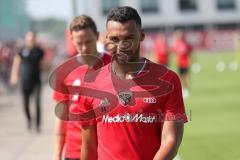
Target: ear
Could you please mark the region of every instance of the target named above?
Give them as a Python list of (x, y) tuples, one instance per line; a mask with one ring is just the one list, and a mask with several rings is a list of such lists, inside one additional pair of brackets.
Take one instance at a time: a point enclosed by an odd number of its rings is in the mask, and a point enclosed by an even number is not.
[(98, 41), (100, 33), (98, 31), (96, 34), (96, 38)]
[(73, 39), (73, 32), (70, 32), (69, 37), (69, 39), (71, 43), (75, 48), (76, 46)]
[(73, 43), (73, 34), (74, 33), (70, 32), (70, 38)]
[(106, 32), (105, 32), (105, 39), (106, 41), (108, 37), (108, 33)]
[(145, 38), (145, 34), (143, 29), (141, 29), (140, 33), (141, 31), (140, 35), (141, 33), (140, 37), (140, 41), (143, 41)]

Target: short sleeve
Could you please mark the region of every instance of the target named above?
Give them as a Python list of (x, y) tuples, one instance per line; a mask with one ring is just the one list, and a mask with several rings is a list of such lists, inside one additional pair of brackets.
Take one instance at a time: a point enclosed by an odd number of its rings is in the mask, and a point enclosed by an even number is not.
[[(94, 105), (93, 104), (94, 98), (91, 97), (81, 96), (79, 99), (77, 104), (78, 110), (81, 115), (84, 114), (84, 117), (80, 117), (80, 119), (81, 119), (79, 123), (82, 125), (86, 126), (95, 125), (97, 124), (95, 115), (93, 108)], [(87, 120), (82, 120), (82, 118), (86, 119)]]
[(167, 95), (167, 99), (163, 110), (164, 120), (167, 121), (179, 121), (183, 120), (185, 122), (189, 121), (187, 119), (187, 117), (185, 111), (185, 109), (182, 94), (182, 89), (179, 77), (174, 73), (172, 78), (171, 82), (173, 86), (173, 88), (172, 92)]
[(55, 91), (53, 93), (53, 99), (58, 102), (65, 100), (67, 100), (69, 98), (68, 94), (65, 94)]
[[(69, 99), (69, 96), (65, 81), (66, 80), (63, 80), (60, 74), (56, 74), (54, 82), (53, 81), (54, 89), (53, 87), (54, 91), (52, 97), (54, 100), (58, 102)], [(63, 93), (59, 91), (61, 91), (66, 91)]]

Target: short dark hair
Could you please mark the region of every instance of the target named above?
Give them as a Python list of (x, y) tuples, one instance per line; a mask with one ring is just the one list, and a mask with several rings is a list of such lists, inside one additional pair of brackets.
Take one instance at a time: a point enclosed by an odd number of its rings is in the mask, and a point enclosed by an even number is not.
[(93, 33), (98, 33), (96, 25), (93, 19), (90, 17), (86, 15), (81, 15), (76, 17), (75, 17), (72, 21), (70, 25), (70, 32), (77, 31), (88, 28), (92, 29), (95, 32)]
[(141, 27), (142, 26), (141, 19), (136, 9), (133, 8), (128, 6), (123, 6), (119, 7), (116, 7), (111, 10), (110, 11), (107, 18), (107, 23), (112, 20), (113, 21), (122, 22), (122, 23), (130, 20), (134, 20), (136, 22), (137, 26)]

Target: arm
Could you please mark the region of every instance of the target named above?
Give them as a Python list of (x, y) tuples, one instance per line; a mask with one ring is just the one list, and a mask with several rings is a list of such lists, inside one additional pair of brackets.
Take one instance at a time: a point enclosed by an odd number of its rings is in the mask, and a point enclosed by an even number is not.
[(39, 48), (41, 54), (40, 55), (39, 68), (40, 66), (41, 71), (48, 71), (49, 67), (48, 63), (47, 62), (44, 57), (46, 53), (45, 52), (42, 48)]
[(95, 125), (91, 126), (82, 126), (82, 138), (81, 155), (81, 160), (97, 160), (97, 130)]
[[(63, 150), (65, 143), (66, 128), (67, 122), (62, 121), (58, 116), (56, 119), (54, 131), (54, 160), (61, 160), (62, 158)], [(65, 111), (63, 111), (62, 114), (67, 114), (67, 112)], [(63, 104), (62, 104), (60, 105), (65, 105)], [(64, 108), (66, 108), (65, 106)]]
[(154, 157), (154, 160), (172, 160), (176, 155), (182, 139), (184, 127), (184, 122), (182, 121), (165, 121), (163, 122), (162, 131), (161, 144), (160, 148), (157, 152)]
[(12, 85), (16, 85), (18, 80), (19, 71), (20, 63), (21, 63), (21, 59), (19, 55), (15, 55), (17, 56), (14, 56), (13, 64), (11, 72), (10, 80), (10, 84)]

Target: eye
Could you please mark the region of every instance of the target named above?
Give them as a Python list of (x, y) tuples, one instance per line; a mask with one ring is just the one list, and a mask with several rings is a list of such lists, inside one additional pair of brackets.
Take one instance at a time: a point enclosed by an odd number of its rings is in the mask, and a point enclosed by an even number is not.
[(89, 40), (85, 42), (85, 44), (89, 44), (93, 41)]
[(136, 38), (132, 35), (131, 35), (125, 38), (127, 39), (124, 40), (132, 41)]
[(119, 40), (117, 37), (111, 37), (109, 38), (111, 42), (117, 43)]

